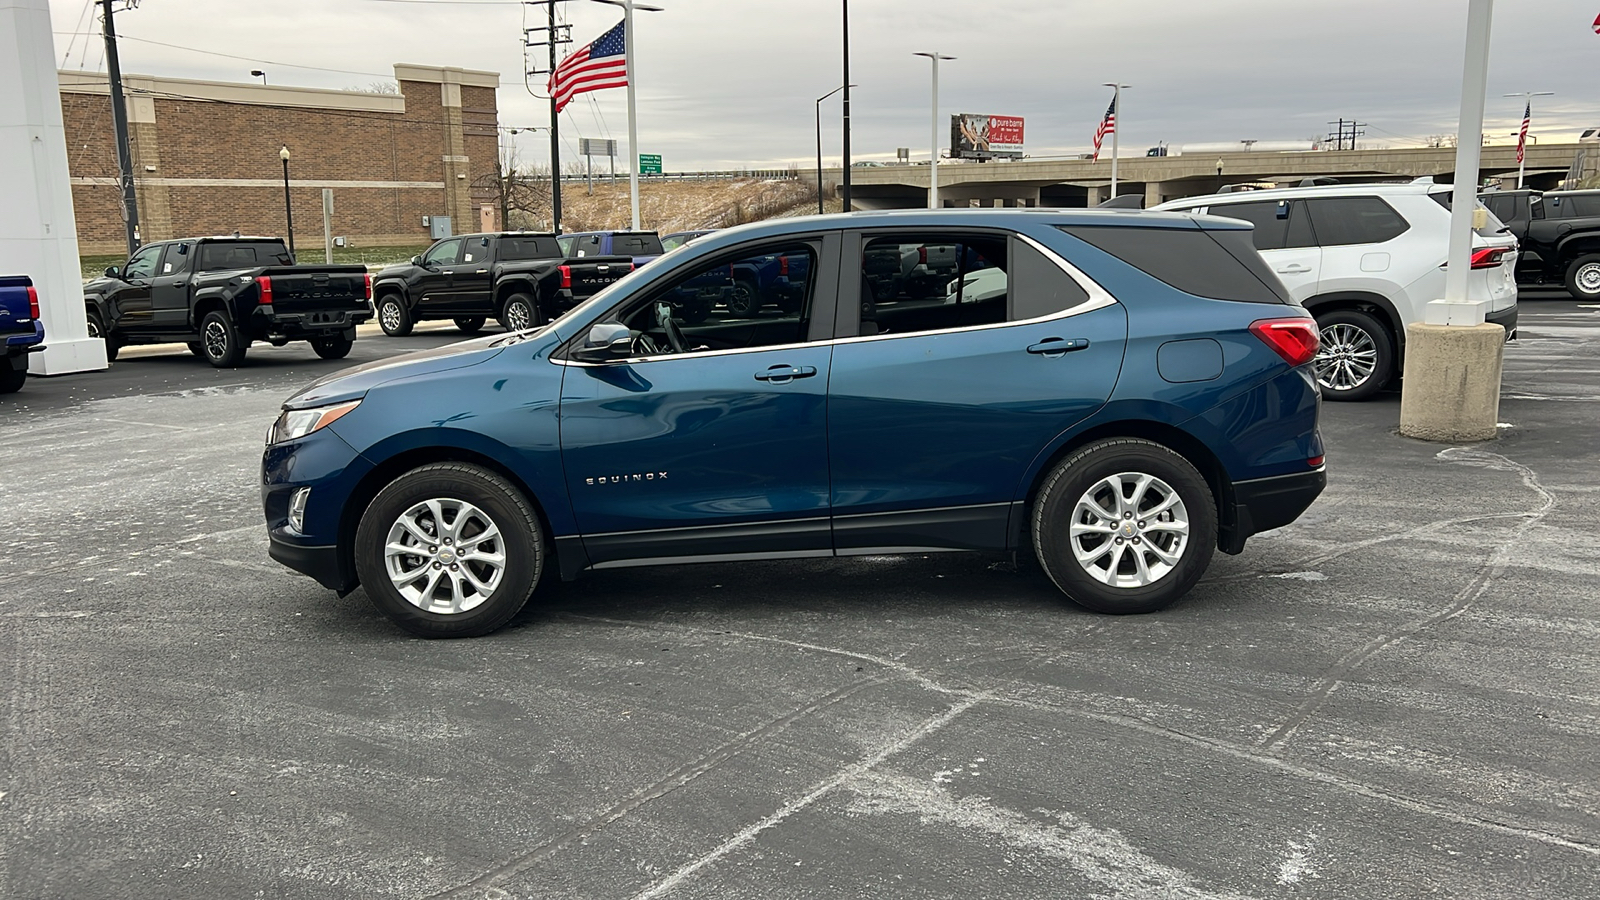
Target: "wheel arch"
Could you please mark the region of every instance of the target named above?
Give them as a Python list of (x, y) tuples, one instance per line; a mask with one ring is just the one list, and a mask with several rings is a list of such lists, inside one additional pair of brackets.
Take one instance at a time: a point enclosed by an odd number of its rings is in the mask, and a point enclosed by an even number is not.
[(1600, 232), (1591, 231), (1568, 234), (1556, 242), (1556, 254), (1563, 276), (1565, 271), (1578, 257), (1591, 254), (1600, 253)]
[(206, 315), (213, 311), (219, 311), (237, 327), (238, 323), (232, 311), (222, 297), (216, 294), (209, 294), (197, 298), (191, 306), (190, 317), (190, 326), (197, 334)]
[(503, 318), (505, 314), (505, 305), (515, 294), (527, 294), (533, 302), (535, 318), (540, 315), (542, 302), (541, 294), (537, 281), (530, 276), (515, 276), (496, 285), (495, 289), (492, 315), (497, 318)]
[(408, 288), (404, 281), (396, 279), (391, 279), (384, 281), (376, 281), (373, 286), (373, 298), (374, 306), (390, 295), (397, 295), (403, 305), (409, 310), (411, 306)]
[(1312, 315), (1341, 310), (1351, 310), (1377, 315), (1381, 323), (1387, 327), (1392, 341), (1398, 353), (1404, 350), (1405, 338), (1405, 328), (1397, 309), (1392, 301), (1380, 294), (1366, 291), (1340, 291), (1317, 295), (1306, 300), (1303, 305)]

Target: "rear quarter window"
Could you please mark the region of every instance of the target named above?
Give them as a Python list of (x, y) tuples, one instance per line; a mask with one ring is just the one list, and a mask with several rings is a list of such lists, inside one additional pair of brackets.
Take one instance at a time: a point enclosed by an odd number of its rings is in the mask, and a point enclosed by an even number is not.
[(1062, 231), (1112, 255), (1164, 283), (1189, 294), (1212, 299), (1281, 304), (1292, 302), (1285, 288), (1266, 265), (1252, 243), (1249, 230), (1180, 229), (1087, 225), (1083, 226), (1056, 226)]
[(1385, 201), (1377, 196), (1362, 197), (1316, 198), (1305, 201), (1318, 242), (1322, 247), (1333, 246), (1382, 243), (1394, 239), (1409, 229), (1409, 223)]
[(549, 259), (564, 256), (563, 252), (556, 239), (548, 237), (502, 237), (499, 242), (499, 258), (503, 260), (520, 260)]

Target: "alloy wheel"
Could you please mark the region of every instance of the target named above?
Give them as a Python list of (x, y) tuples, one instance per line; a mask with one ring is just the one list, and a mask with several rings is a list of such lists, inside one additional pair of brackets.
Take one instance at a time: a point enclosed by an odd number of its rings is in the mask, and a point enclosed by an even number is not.
[(1332, 391), (1348, 391), (1361, 387), (1371, 379), (1377, 364), (1378, 351), (1372, 336), (1365, 330), (1354, 325), (1340, 322), (1325, 327), (1320, 330), (1320, 348), (1313, 362), (1317, 383), (1325, 389)]
[(395, 588), (408, 603), (428, 613), (451, 615), (467, 612), (486, 602), (500, 585), (506, 568), (505, 543), (495, 522), (482, 509), (464, 501), (448, 498), (436, 498), (417, 503), (401, 514), (389, 528), (384, 549), (386, 572)]
[(402, 317), (402, 310), (397, 302), (392, 300), (384, 302), (380, 309), (380, 323), (385, 331), (392, 331), (397, 330), (401, 327)]
[(1162, 479), (1145, 473), (1125, 472), (1103, 478), (1089, 487), (1075, 505), (1069, 530), (1072, 553), (1083, 570), (1098, 581), (1114, 588), (1140, 588), (1154, 583), (1169, 575), (1182, 559), (1189, 542), (1190, 520), (1187, 508), (1176, 491)]
[(512, 302), (507, 305), (505, 311), (506, 327), (511, 331), (520, 331), (533, 327), (531, 312), (526, 304), (519, 302)]
[(227, 355), (229, 344), (229, 337), (226, 324), (218, 320), (213, 319), (205, 324), (203, 333), (204, 347), (207, 355), (213, 359), (220, 359)]

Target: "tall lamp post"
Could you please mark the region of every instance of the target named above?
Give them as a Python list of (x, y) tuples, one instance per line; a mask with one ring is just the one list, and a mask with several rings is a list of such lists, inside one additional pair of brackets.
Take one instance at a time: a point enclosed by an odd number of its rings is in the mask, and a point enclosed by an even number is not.
[(1131, 88), (1131, 85), (1116, 83), (1103, 83), (1104, 86), (1110, 86), (1114, 88), (1113, 114), (1114, 116), (1112, 134), (1113, 143), (1112, 150), (1110, 196), (1114, 200), (1117, 196), (1118, 172), (1118, 137), (1121, 130), (1122, 111), (1120, 100), (1120, 93), (1122, 89)]
[[(1523, 97), (1525, 101), (1525, 114), (1523, 128), (1525, 129), (1531, 119), (1531, 98), (1535, 96), (1553, 96), (1555, 92), (1541, 91), (1526, 91), (1504, 94), (1503, 97)], [(1518, 190), (1522, 189), (1525, 169), (1525, 152), (1519, 149), (1519, 162), (1517, 186)], [(1526, 137), (1526, 131), (1518, 131), (1519, 142)]]
[(1216, 192), (1220, 194), (1222, 187), (1222, 180), (1224, 164), (1224, 160), (1218, 156), (1215, 165), (1217, 176), (1217, 183)]
[(661, 7), (641, 3), (636, 0), (594, 0), (601, 3), (621, 7), (624, 12), (624, 47), (627, 83), (626, 87), (629, 136), (629, 169), (632, 231), (640, 231), (640, 207), (638, 189), (639, 152), (637, 138), (635, 49), (633, 20), (635, 11), (662, 11)]
[(930, 167), (929, 209), (940, 209), (938, 171), (939, 143), (939, 61), (944, 60), (954, 60), (956, 57), (943, 55), (937, 52), (918, 52), (913, 55), (929, 58), (932, 64), (932, 105), (930, 150), (931, 154)]
[(292, 214), (292, 208), (290, 198), (289, 163), (291, 155), (286, 145), (282, 145), (279, 155), (282, 162), (288, 246), (291, 258), (295, 255)]
[(261, 78), (263, 85), (267, 85), (267, 73), (263, 70), (256, 69), (258, 70), (251, 70), (250, 75)]
[(822, 178), (822, 150), (820, 116), (820, 104), (827, 99), (845, 89), (846, 85), (841, 85), (816, 100), (816, 162), (817, 196), (818, 214), (825, 213), (824, 204)]
[(841, 191), (843, 211), (848, 212), (852, 210), (851, 184), (851, 142), (850, 79), (849, 27), (848, 0), (841, 0), (842, 8), (842, 42), (843, 76), (841, 80), (844, 85), (842, 103), (842, 180)]

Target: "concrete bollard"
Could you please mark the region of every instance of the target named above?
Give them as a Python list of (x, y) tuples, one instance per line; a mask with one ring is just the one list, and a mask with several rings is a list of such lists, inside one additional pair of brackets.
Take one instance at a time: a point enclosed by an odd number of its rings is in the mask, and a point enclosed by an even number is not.
[(1449, 442), (1490, 440), (1497, 437), (1498, 408), (1506, 330), (1498, 324), (1456, 325), (1413, 323), (1407, 327), (1407, 343), (1403, 374), (1400, 428), (1401, 435), (1428, 441)]

